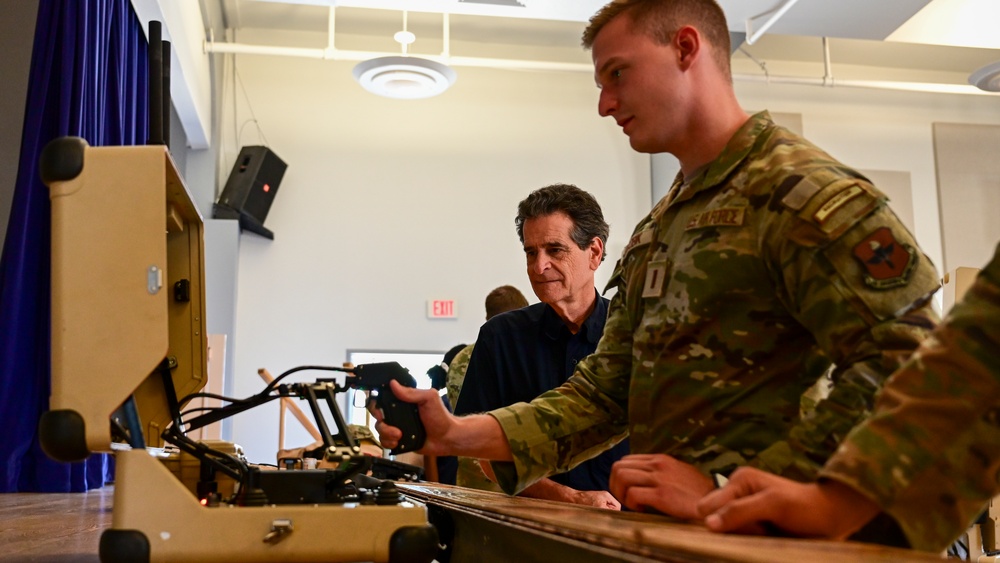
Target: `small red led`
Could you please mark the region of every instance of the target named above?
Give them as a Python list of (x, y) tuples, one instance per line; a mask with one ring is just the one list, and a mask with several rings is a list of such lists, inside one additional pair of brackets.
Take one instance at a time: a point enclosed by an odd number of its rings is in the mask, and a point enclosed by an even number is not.
[(263, 191), (266, 193), (270, 191), (270, 187), (269, 184), (264, 184), (263, 187)]

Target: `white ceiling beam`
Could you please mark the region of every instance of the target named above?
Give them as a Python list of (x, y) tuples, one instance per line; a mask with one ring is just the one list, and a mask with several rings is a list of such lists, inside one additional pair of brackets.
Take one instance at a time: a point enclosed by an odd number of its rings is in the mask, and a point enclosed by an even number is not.
[[(748, 45), (752, 45), (764, 34), (783, 16), (787, 13), (790, 8), (796, 4), (799, 0), (786, 0), (779, 7), (764, 13), (753, 17), (747, 18), (745, 23), (746, 31), (746, 36), (745, 40)], [(760, 26), (754, 29), (754, 23), (756, 19), (766, 18)]]

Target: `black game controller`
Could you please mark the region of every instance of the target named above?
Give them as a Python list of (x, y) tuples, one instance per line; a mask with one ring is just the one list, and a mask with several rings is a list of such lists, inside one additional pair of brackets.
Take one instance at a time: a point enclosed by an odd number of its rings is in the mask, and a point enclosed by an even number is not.
[(382, 411), (385, 423), (400, 429), (403, 435), (398, 444), (390, 453), (395, 454), (418, 450), (422, 447), (426, 438), (426, 432), (420, 419), (417, 405), (398, 399), (392, 391), (389, 382), (395, 380), (406, 387), (416, 387), (416, 381), (406, 368), (395, 362), (385, 362), (359, 365), (352, 368), (353, 378), (348, 378), (347, 384), (352, 387), (377, 392), (376, 405)]

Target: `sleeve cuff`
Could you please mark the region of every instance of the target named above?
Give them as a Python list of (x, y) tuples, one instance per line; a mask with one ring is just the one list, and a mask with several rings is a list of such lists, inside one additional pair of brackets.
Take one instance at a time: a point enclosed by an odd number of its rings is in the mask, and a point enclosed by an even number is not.
[(520, 403), (486, 413), (496, 418), (501, 427), (510, 446), (513, 462), (491, 462), (498, 483), (505, 492), (513, 495), (519, 493), (531, 484), (551, 474), (551, 467), (556, 467), (556, 454), (553, 443), (536, 425), (534, 417), (529, 415), (533, 409), (526, 403)]

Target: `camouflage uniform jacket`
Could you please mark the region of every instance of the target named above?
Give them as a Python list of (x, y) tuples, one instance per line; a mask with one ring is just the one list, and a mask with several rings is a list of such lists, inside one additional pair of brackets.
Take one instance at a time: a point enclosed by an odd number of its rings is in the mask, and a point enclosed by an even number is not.
[(459, 396), (474, 348), (475, 342), (468, 345), (456, 354), (449, 365), (448, 374), (446, 380), (447, 397), (452, 408), (457, 405)]
[(895, 373), (877, 397), (875, 415), (851, 433), (822, 471), (820, 475), (847, 483), (875, 501), (899, 523), (913, 548), (940, 552), (971, 525), (991, 498), (1000, 492), (1000, 279), (1000, 245), (996, 253), (960, 303), (956, 304), (939, 328), (922, 345), (902, 369)]
[[(514, 462), (492, 464), (504, 491), (515, 492), (554, 471), (565, 471), (627, 431), (635, 453), (666, 453), (707, 472), (748, 464), (799, 480), (812, 479), (846, 434), (869, 413), (875, 392), (936, 324), (937, 316), (927, 303), (938, 284), (936, 270), (886, 204), (886, 198), (864, 178), (792, 132), (775, 125), (766, 112), (750, 117), (719, 156), (684, 183), (679, 176), (670, 192), (636, 228), (608, 284), (617, 289), (597, 352), (581, 361), (568, 383), (532, 401), (493, 411), (511, 446)], [(806, 417), (799, 416), (800, 397), (834, 363), (832, 392)], [(900, 318), (900, 311), (919, 299), (922, 304)]]

